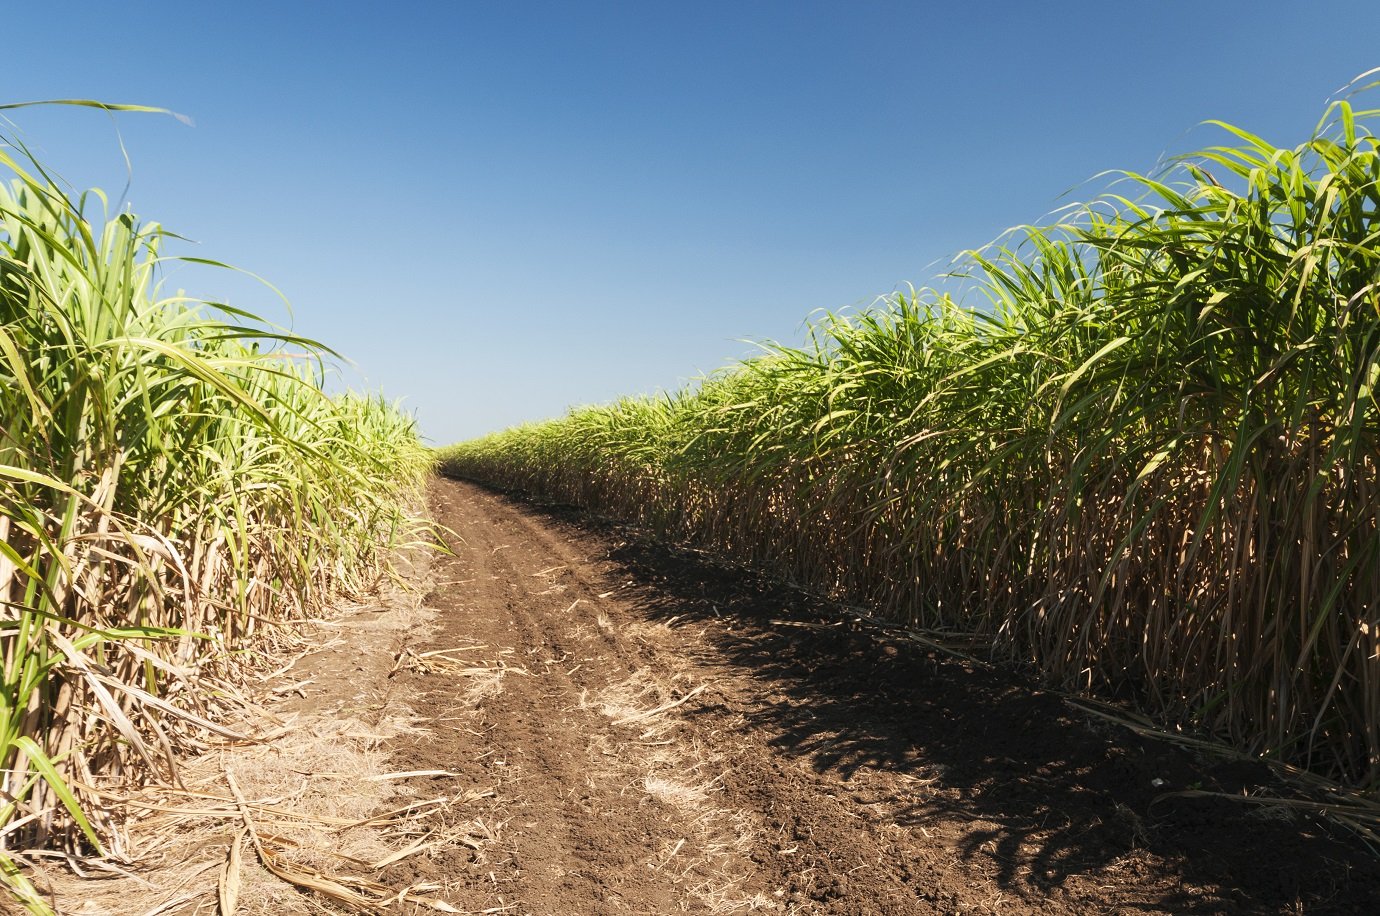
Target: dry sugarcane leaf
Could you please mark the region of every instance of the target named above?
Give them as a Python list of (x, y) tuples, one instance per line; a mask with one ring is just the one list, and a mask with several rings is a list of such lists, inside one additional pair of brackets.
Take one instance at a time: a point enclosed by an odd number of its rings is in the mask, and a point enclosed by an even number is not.
[[(268, 871), (287, 883), (315, 892), (330, 899), (365, 913), (379, 913), (386, 901), (371, 899), (318, 872), (309, 872), (279, 860), (263, 842), (257, 830), (250, 808), (250, 804), (243, 794), (232, 772), (226, 769), (226, 781), (239, 806), (246, 830), (260, 862)], [(385, 891), (384, 886), (360, 879), (356, 882), (361, 886), (377, 891)]]
[(245, 827), (240, 830), (231, 842), (226, 863), (221, 872), (218, 887), (219, 916), (234, 916), (237, 905), (241, 883), (241, 875), (242, 844), (249, 829)]

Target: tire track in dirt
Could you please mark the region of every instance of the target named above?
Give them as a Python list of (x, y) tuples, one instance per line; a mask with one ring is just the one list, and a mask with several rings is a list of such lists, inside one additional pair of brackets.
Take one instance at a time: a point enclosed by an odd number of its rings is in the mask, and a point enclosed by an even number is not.
[[(1380, 880), (1375, 859), (1311, 821), (1208, 800), (1154, 801), (1163, 786), (1259, 791), (1273, 776), (1263, 767), (1198, 759), (1181, 749), (1093, 719), (1007, 675), (949, 658), (782, 586), (563, 510), (540, 508), (468, 483), (438, 480), (431, 494), (436, 519), (454, 531), (454, 554), (435, 563), (435, 631), (417, 640), (394, 685), (422, 715), (423, 733), (401, 744), (394, 762), (399, 770), (444, 770), (493, 795), (450, 813), (453, 841), (391, 867), (467, 912), (527, 914), (643, 914), (761, 912), (855, 916), (944, 913), (1380, 913)], [(440, 794), (436, 777), (414, 777), (407, 790), (418, 799)]]
[[(627, 637), (613, 587), (589, 577), (590, 560), (578, 549), (481, 492), (441, 483), (434, 504), (439, 520), (455, 530), (455, 556), (437, 563), (438, 586), (426, 602), (442, 615), (431, 643), (416, 650), (423, 665), (437, 660), (425, 652), (452, 650), (445, 657), (464, 660), (471, 670), (460, 675), (451, 667), (397, 674), (418, 694), (432, 736), (398, 752), (399, 770), (446, 770), (494, 789), (485, 811), (468, 809), (452, 829), (467, 831), (472, 845), (461, 854), (410, 862), (412, 880), (430, 880), (466, 910), (526, 913), (671, 913), (745, 910), (755, 905), (734, 891), (742, 879), (728, 868), (741, 824), (712, 805), (710, 792), (658, 771), (693, 775), (705, 761), (691, 757), (694, 742), (661, 707), (700, 687), (648, 642)], [(427, 794), (426, 779), (411, 787), (418, 797)]]

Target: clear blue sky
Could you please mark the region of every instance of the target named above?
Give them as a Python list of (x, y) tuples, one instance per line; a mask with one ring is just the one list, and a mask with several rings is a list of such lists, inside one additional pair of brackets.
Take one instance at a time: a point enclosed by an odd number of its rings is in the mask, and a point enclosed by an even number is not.
[[(75, 96), (165, 106), (194, 118), (195, 128), (161, 116), (121, 115), (117, 122), (135, 167), (128, 198), (137, 212), (199, 242), (185, 252), (227, 261), (270, 278), (292, 301), (294, 330), (330, 343), (355, 362), (347, 380), (403, 400), (439, 444), (563, 412), (568, 405), (669, 388), (751, 351), (744, 338), (796, 341), (811, 311), (865, 305), (882, 293), (931, 280), (950, 256), (1069, 201), (1063, 194), (1106, 168), (1150, 169), (1160, 156), (1216, 140), (1198, 121), (1222, 117), (1290, 146), (1304, 139), (1335, 89), (1380, 62), (1380, 2), (919, 2), (290, 2), (8, 4), (1, 101)], [(120, 193), (126, 178), (112, 122), (98, 111), (19, 111), (13, 120), (72, 183)], [(273, 296), (234, 278), (182, 268), (169, 282), (287, 321)]]

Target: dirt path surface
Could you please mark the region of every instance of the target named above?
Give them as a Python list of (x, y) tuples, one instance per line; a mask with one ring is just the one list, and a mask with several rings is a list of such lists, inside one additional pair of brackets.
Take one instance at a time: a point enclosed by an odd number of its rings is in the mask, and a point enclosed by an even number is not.
[[(1016, 678), (960, 660), (745, 572), (651, 543), (579, 513), (543, 508), (463, 482), (438, 481), (431, 494), (437, 520), (454, 531), (453, 555), (433, 566), (434, 588), (425, 603), (439, 613), (428, 640), (414, 641), (391, 678), (391, 692), (407, 698), (422, 730), (396, 744), (392, 767), (457, 775), (477, 791), (455, 810), (445, 828), (463, 839), (390, 866), (395, 879), (434, 888), (433, 894), (467, 913), (542, 914), (673, 914), (751, 912), (895, 916), (896, 913), (1380, 913), (1380, 864), (1357, 843), (1281, 810), (1206, 798), (1154, 799), (1165, 791), (1191, 787), (1231, 793), (1272, 785), (1265, 767), (1204, 759), (1078, 710)], [(405, 791), (422, 798), (456, 775), (414, 776)]]

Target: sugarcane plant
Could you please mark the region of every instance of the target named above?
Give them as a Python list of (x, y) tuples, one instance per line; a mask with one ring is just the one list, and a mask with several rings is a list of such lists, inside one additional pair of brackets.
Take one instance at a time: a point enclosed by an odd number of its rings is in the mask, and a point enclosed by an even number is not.
[(314, 614), (330, 596), (367, 590), (386, 567), (389, 550), (420, 531), (408, 505), (430, 461), (411, 419), (378, 397), (326, 395), (323, 386), (331, 351), (239, 310), (162, 289), (167, 232), (126, 212), (111, 214), (100, 192), (70, 195), (17, 140), (1, 137), (0, 166), (10, 177), (0, 185), (0, 876), (32, 909), (44, 908), (19, 866), (18, 852), (37, 847), (120, 856), (123, 842), (105, 790), (123, 780), (174, 780), (180, 751), (234, 735), (218, 722), (238, 673), (281, 637), (278, 624)]
[(819, 318), (804, 346), (765, 345), (762, 353), (683, 392), (593, 407), (449, 448), (442, 455), (450, 471), (591, 506), (705, 545), (913, 625), (970, 633), (1064, 688), (1109, 694), (1176, 725), (1189, 725), (1227, 738), (1244, 751), (1294, 762), (1362, 788), (1380, 788), (1380, 457), (1380, 160), (1371, 112), (1344, 100), (1330, 105), (1312, 136), (1296, 147), (1280, 147), (1238, 127), (1213, 121), (1225, 140), (1150, 175), (1117, 172), (1106, 192), (1049, 225), (1023, 227), (963, 257), (940, 289), (907, 290), (855, 315)]

